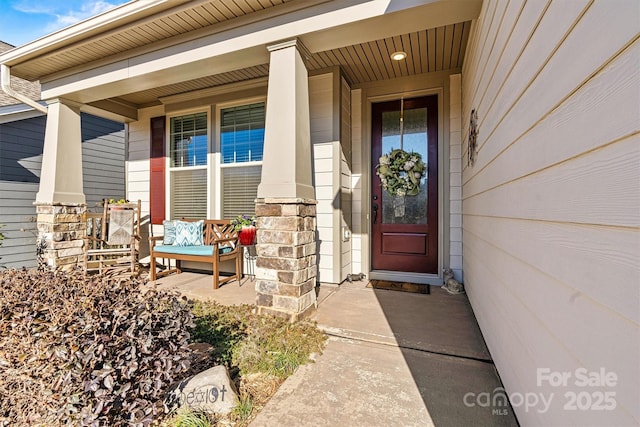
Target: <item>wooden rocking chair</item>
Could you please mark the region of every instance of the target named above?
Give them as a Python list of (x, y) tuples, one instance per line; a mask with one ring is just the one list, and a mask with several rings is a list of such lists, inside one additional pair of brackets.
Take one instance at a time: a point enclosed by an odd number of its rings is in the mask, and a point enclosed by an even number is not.
[(84, 253), (84, 267), (86, 271), (96, 271), (101, 274), (116, 269), (124, 271), (130, 270), (132, 276), (138, 273), (140, 230), (141, 202), (118, 204), (109, 204), (105, 198), (103, 212), (100, 224), (99, 237), (89, 236), (85, 238)]

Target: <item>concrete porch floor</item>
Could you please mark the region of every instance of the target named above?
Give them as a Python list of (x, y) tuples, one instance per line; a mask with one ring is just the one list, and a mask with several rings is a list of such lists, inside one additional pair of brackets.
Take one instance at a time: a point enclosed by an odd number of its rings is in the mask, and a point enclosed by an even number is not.
[[(451, 295), (437, 287), (433, 287), (430, 295), (366, 288), (367, 281), (320, 286), (318, 296), (319, 306), (312, 319), (330, 336), (325, 350), (314, 363), (303, 366), (285, 382), (252, 423), (252, 427), (281, 425), (292, 426), (467, 426), (518, 426), (511, 407), (494, 406), (485, 402), (504, 392), (477, 324), (466, 295)], [(254, 282), (245, 277), (240, 284), (231, 281), (214, 292), (210, 275), (187, 272), (158, 279), (160, 288), (175, 288), (188, 298), (212, 299), (223, 304), (254, 304)]]

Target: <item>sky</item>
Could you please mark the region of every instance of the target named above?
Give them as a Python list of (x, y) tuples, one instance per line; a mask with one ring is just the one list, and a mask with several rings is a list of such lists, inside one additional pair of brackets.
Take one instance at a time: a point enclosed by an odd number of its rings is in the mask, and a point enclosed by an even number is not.
[(130, 0), (0, 0), (0, 41), (16, 46), (22, 45), (39, 38), (122, 4), (126, 3)]

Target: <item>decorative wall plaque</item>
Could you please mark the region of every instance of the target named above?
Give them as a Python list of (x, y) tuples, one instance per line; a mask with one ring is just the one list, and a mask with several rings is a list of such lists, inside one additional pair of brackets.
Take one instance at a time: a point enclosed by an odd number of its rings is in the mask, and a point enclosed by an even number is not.
[(468, 164), (472, 166), (474, 165), (476, 160), (477, 154), (477, 136), (478, 132), (477, 123), (477, 110), (473, 109), (470, 115), (469, 129), (468, 144)]

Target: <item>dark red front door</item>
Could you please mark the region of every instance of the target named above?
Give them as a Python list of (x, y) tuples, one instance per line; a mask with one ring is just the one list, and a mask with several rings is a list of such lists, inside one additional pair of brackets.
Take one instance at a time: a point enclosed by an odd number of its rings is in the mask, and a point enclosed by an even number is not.
[[(372, 269), (404, 272), (437, 273), (438, 259), (438, 162), (437, 95), (372, 104), (372, 198), (371, 202), (372, 242)], [(420, 179), (419, 191), (414, 195), (390, 194), (383, 189), (382, 182), (376, 171), (376, 166), (380, 164), (380, 158), (396, 149), (401, 149), (406, 152), (418, 152), (426, 166), (426, 175)], [(382, 163), (389, 161), (387, 155)], [(411, 170), (412, 162), (406, 165)]]

